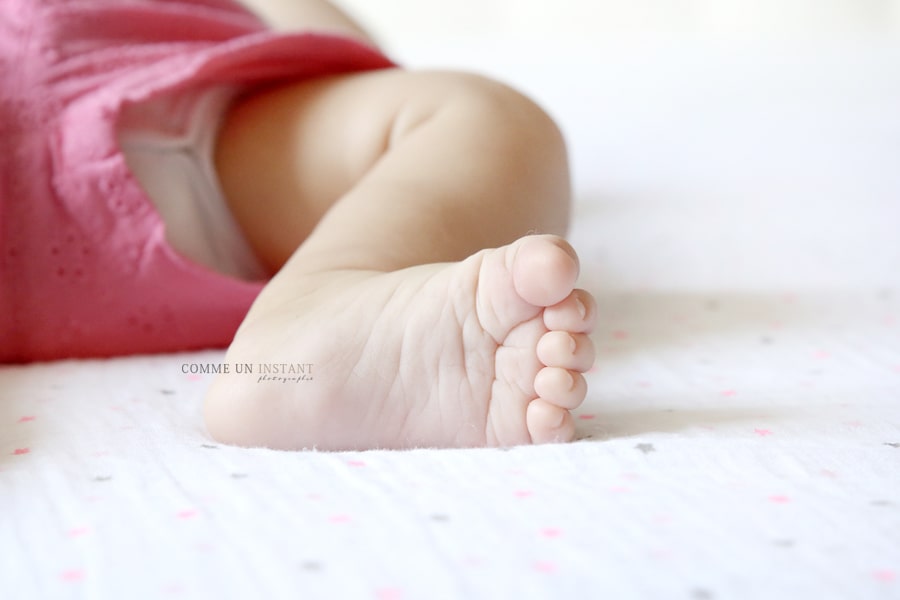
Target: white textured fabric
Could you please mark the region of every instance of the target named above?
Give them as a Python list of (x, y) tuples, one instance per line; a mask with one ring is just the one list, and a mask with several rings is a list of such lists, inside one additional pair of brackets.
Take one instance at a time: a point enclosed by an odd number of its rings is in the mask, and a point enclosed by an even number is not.
[(256, 257), (226, 203), (213, 162), (214, 145), (225, 111), (237, 92), (229, 87), (217, 87), (209, 90), (190, 90), (174, 95), (163, 96), (125, 107), (118, 124), (119, 142), (130, 169), (162, 217), (166, 228), (166, 237), (172, 247), (188, 258), (215, 271), (246, 280), (260, 280), (266, 277), (265, 269)]
[(478, 65), (534, 92), (563, 123), (572, 144), (578, 202), (572, 239), (582, 254), (584, 283), (598, 296), (601, 315), (594, 339), (600, 354), (588, 400), (577, 414), (580, 441), (569, 445), (490, 450), (428, 450), (329, 454), (229, 448), (210, 441), (202, 428), (199, 405), (210, 377), (183, 374), (182, 364), (218, 362), (221, 352), (0, 367), (0, 596), (11, 598), (351, 598), (355, 599), (586, 598), (782, 599), (900, 598), (900, 180), (900, 47), (849, 44), (801, 49), (604, 48), (570, 59), (509, 48), (483, 55)]

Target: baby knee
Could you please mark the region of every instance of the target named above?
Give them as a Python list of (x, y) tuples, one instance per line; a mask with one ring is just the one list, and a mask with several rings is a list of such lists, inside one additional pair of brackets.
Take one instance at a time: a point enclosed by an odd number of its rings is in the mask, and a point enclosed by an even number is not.
[(509, 133), (522, 135), (547, 143), (562, 142), (562, 134), (556, 122), (536, 101), (516, 89), (498, 81), (475, 75), (468, 75), (459, 101), (466, 103), (474, 111), (481, 111), (494, 123), (496, 128), (507, 128)]
[(495, 142), (506, 142), (510, 149), (515, 151), (540, 150), (542, 154), (553, 153), (565, 155), (565, 143), (563, 134), (555, 121), (541, 106), (528, 96), (508, 85), (481, 75), (461, 72), (439, 72), (412, 75), (419, 78), (425, 93), (415, 99), (405, 119), (399, 119), (395, 133), (405, 133), (439, 115), (459, 117), (459, 123), (463, 132)]

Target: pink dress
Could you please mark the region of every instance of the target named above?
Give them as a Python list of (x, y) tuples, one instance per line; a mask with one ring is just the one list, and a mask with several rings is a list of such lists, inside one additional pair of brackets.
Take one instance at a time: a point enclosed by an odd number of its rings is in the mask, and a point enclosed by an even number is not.
[(393, 66), (381, 53), (356, 42), (324, 34), (275, 34), (237, 4), (225, 0), (0, 0), (0, 363), (189, 350), (227, 346), (263, 284), (217, 274), (177, 254), (167, 243), (161, 218), (128, 169), (117, 144), (116, 122), (123, 105), (186, 89), (223, 84), (247, 86)]

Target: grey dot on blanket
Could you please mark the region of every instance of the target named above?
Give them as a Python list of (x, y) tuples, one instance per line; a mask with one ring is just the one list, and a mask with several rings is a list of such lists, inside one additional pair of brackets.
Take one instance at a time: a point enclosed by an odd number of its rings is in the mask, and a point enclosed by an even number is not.
[(635, 448), (645, 454), (653, 452), (657, 452), (653, 444), (642, 443), (636, 445)]

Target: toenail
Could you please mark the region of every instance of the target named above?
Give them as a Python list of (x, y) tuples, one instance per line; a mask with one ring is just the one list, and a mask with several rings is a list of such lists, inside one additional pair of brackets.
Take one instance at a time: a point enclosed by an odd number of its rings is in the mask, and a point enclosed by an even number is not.
[(565, 389), (570, 392), (575, 386), (575, 380), (571, 373), (563, 369), (563, 372), (568, 381)]
[(577, 347), (577, 343), (575, 339), (570, 334), (569, 337), (569, 341), (570, 353), (574, 355), (576, 353)]
[(552, 419), (552, 428), (557, 429), (561, 427), (564, 423), (567, 412), (561, 409), (553, 412), (556, 412), (555, 418)]
[(586, 318), (587, 314), (587, 309), (584, 303), (580, 299), (576, 297), (575, 300), (576, 307), (579, 313), (582, 320)]

